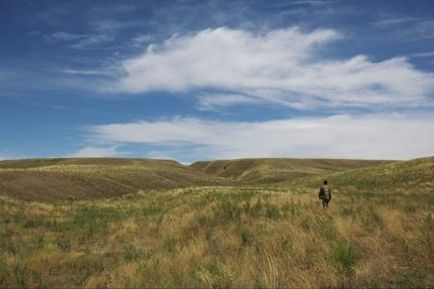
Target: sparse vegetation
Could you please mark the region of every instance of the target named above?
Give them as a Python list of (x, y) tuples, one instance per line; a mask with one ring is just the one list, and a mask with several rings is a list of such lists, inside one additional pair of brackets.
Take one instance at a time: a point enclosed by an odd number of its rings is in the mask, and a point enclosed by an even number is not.
[[(421, 168), (433, 168), (433, 158), (422, 160), (382, 165), (371, 169), (361, 169), (329, 175), (333, 192), (333, 199), (328, 210), (323, 210), (317, 198), (316, 189), (319, 178), (311, 177), (268, 186), (221, 186), (193, 187), (143, 191), (102, 199), (26, 201), (0, 194), (0, 287), (87, 287), (91, 288), (148, 287), (211, 287), (215, 288), (278, 287), (304, 288), (333, 287), (428, 287), (434, 284), (433, 206), (434, 170), (417, 172)], [(413, 179), (389, 176), (394, 173), (412, 174)], [(374, 177), (378, 186), (357, 181), (369, 182), (368, 176)], [(384, 180), (377, 175), (388, 175)]]

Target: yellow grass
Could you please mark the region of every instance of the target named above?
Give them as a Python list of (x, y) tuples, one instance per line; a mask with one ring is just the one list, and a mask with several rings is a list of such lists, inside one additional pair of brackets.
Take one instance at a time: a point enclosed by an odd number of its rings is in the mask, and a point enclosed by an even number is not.
[[(328, 210), (322, 209), (311, 179), (275, 186), (246, 187), (226, 186), (179, 188), (162, 191), (145, 191), (104, 199), (46, 202), (28, 202), (0, 194), (0, 287), (81, 287), (134, 288), (177, 287), (250, 288), (255, 287), (278, 288), (370, 287), (428, 287), (434, 284), (434, 226), (433, 215), (434, 195), (426, 172), (421, 173), (420, 182), (423, 186), (402, 187), (402, 183), (385, 185), (378, 183), (378, 191), (370, 187), (369, 195), (361, 184), (357, 187), (347, 185), (349, 178), (365, 177), (367, 173), (362, 170), (332, 176), (333, 199)], [(420, 163), (403, 163), (407, 171), (411, 166), (419, 168)], [(395, 170), (387, 165), (383, 170), (377, 169), (378, 174)]]

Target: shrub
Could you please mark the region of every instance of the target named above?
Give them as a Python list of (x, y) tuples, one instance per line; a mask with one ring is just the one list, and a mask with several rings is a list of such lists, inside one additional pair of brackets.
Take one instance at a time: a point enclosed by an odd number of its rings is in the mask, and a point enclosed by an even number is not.
[(146, 217), (149, 216), (156, 214), (160, 212), (161, 212), (161, 208), (155, 205), (151, 205), (151, 206), (143, 208), (142, 211), (142, 216)]
[(385, 226), (384, 222), (381, 216), (372, 208), (371, 208), (367, 214), (368, 214), (367, 217), (364, 218), (363, 222), (363, 226), (368, 232), (372, 232), (377, 228), (383, 229)]
[(263, 206), (261, 200), (262, 199), (258, 199), (256, 203), (252, 206), (250, 211), (250, 215), (254, 217), (258, 217), (261, 213)]
[(425, 270), (417, 268), (410, 268), (410, 269), (403, 271), (394, 270), (393, 272), (395, 279), (396, 284), (397, 283), (398, 287), (405, 288), (423, 288), (423, 281), (426, 277), (427, 276), (427, 272), (425, 272)]
[(168, 252), (171, 253), (173, 253), (175, 250), (175, 242), (173, 238), (169, 236), (165, 238), (163, 245), (163, 249)]
[(60, 225), (61, 231), (80, 232), (81, 237), (81, 241), (85, 241), (86, 239), (99, 234), (104, 234), (108, 232), (108, 228), (110, 223), (119, 222), (126, 218), (127, 216), (126, 212), (122, 210), (114, 208), (110, 208), (95, 206), (79, 206), (75, 211), (75, 213), (72, 218), (65, 222)]
[(221, 265), (215, 260), (211, 260), (203, 265), (199, 271), (198, 273), (202, 273), (211, 277), (211, 281), (210, 279), (211, 284), (207, 284), (208, 286), (211, 285), (212, 288), (229, 288), (233, 287), (233, 279), (231, 275), (227, 272), (224, 270), (222, 270)]
[(5, 262), (1, 259), (0, 260), (0, 287), (3, 288), (7, 288), (12, 287), (7, 283), (9, 283), (8, 280), (10, 280), (10, 270)]
[(296, 207), (294, 203), (293, 202), (289, 203), (287, 200), (283, 205), (281, 209), (283, 214), (287, 216), (292, 215), (294, 215), (296, 211)]
[(351, 207), (344, 207), (341, 211), (341, 215), (345, 216), (349, 216), (353, 214), (353, 208)]
[(416, 206), (413, 204), (411, 204), (407, 203), (404, 208), (404, 211), (407, 213), (415, 213), (416, 211)]
[(44, 247), (45, 243), (45, 239), (43, 235), (36, 235), (36, 236), (32, 238), (32, 248), (38, 250), (42, 249)]
[(432, 233), (434, 229), (434, 222), (430, 213), (428, 213), (424, 219), (424, 227), (425, 237), (428, 248), (429, 253), (432, 254), (433, 250)]
[(337, 232), (335, 226), (333, 224), (329, 224), (325, 226), (323, 230), (323, 233), (326, 238), (331, 241), (335, 240), (337, 237)]
[(291, 251), (292, 249), (293, 243), (290, 237), (288, 236), (283, 236), (281, 239), (281, 246), (283, 251)]
[(424, 225), (425, 229), (429, 232), (432, 232), (434, 229), (434, 222), (431, 214), (429, 213), (425, 216), (424, 221)]
[(12, 255), (16, 255), (24, 249), (24, 245), (22, 240), (18, 239), (4, 238), (2, 242), (0, 244), (3, 251)]
[(317, 247), (313, 242), (309, 242), (305, 245), (304, 252), (304, 263), (307, 269), (313, 266), (315, 262), (315, 257), (318, 253)]
[(130, 244), (125, 244), (124, 248), (123, 249), (123, 258), (127, 261), (134, 261), (143, 258), (147, 259), (148, 258), (151, 256), (151, 252), (146, 250), (139, 250), (134, 246)]
[(241, 210), (237, 205), (232, 203), (233, 202), (226, 200), (222, 200), (219, 204), (217, 208), (217, 215), (225, 221), (230, 221), (235, 219), (239, 219), (239, 218), (241, 214)]
[(300, 224), (304, 231), (306, 231), (306, 232), (310, 230), (311, 226), (311, 221), (307, 218), (306, 217), (302, 219), (300, 223)]
[(378, 227), (383, 228), (384, 228), (385, 225), (383, 220), (382, 218), (377, 212), (373, 211), (372, 214), (372, 220)]
[(244, 228), (242, 228), (240, 232), (240, 236), (241, 242), (242, 247), (243, 247), (249, 244), (253, 241), (254, 237), (252, 233), (248, 230)]
[(210, 221), (207, 216), (200, 216), (198, 219), (198, 221), (199, 225), (203, 226), (207, 225)]
[(57, 241), (57, 246), (63, 251), (69, 251), (71, 248), (71, 242), (70, 240), (65, 238), (61, 238), (61, 239)]
[(334, 249), (334, 258), (336, 262), (340, 265), (340, 269), (344, 274), (349, 275), (353, 275), (354, 271), (353, 267), (359, 256), (358, 252), (354, 246), (354, 245), (349, 242), (345, 242), (341, 241), (335, 244)]
[(246, 214), (246, 215), (250, 213), (251, 208), (250, 203), (249, 201), (246, 201), (243, 206), (244, 213)]
[(25, 228), (33, 228), (41, 226), (45, 225), (44, 224), (44, 218), (38, 216), (24, 221), (23, 226)]
[(279, 208), (275, 205), (267, 202), (265, 206), (266, 208), (266, 216), (271, 219), (275, 220), (279, 218), (281, 216)]
[(16, 287), (21, 288), (26, 288), (28, 283), (27, 279), (30, 273), (25, 263), (20, 261), (20, 262), (17, 263), (13, 269), (13, 274), (15, 279)]

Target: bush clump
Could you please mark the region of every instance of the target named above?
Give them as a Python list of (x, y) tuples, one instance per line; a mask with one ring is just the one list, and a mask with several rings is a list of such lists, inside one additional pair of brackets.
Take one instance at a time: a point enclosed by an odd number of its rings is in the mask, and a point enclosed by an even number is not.
[(339, 264), (340, 268), (339, 269), (346, 275), (351, 275), (355, 272), (353, 267), (359, 257), (359, 254), (357, 250), (353, 244), (349, 242), (345, 242), (341, 241), (335, 244), (334, 249), (334, 257), (335, 261)]

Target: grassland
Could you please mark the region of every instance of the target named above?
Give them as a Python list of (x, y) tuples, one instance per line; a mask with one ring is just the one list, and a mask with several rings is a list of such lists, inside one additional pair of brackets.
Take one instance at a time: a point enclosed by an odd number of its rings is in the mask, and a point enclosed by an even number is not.
[(225, 179), (209, 175), (182, 165), (174, 161), (160, 160), (93, 158), (87, 159), (44, 159), (9, 161), (0, 161), (0, 192), (6, 194), (26, 200), (78, 199), (102, 198), (132, 193), (142, 190), (163, 189), (185, 187), (196, 185), (222, 185), (231, 181)]
[(300, 159), (278, 158), (264, 158), (256, 159), (251, 159), (218, 160), (214, 161), (200, 161), (192, 164), (191, 167), (195, 169), (206, 173), (212, 175), (231, 179), (240, 183), (256, 184), (267, 183), (272, 183), (281, 181), (290, 180), (302, 177), (318, 175), (323, 175), (328, 173), (374, 166), (391, 162), (392, 161), (356, 160), (334, 159)]
[[(169, 160), (120, 159), (112, 158), (77, 158), (61, 159), (36, 159), (5, 161), (0, 161), (0, 193), (6, 194), (26, 200), (83, 199), (101, 198), (134, 193), (140, 190), (147, 191), (154, 189), (164, 189), (197, 186), (207, 186), (235, 185), (287, 180), (308, 175), (316, 175), (346, 169), (372, 166), (383, 162), (356, 160), (260, 159), (225, 161), (212, 162), (205, 166), (209, 162), (201, 162), (188, 166)], [(209, 169), (214, 167), (218, 164), (221, 168), (214, 172)], [(224, 171), (222, 174), (218, 173), (220, 169)], [(224, 170), (227, 165), (228, 171)]]
[[(0, 287), (105, 287), (109, 288), (130, 287), (202, 287), (225, 288), (233, 287), (302, 288), (347, 287), (430, 287), (434, 282), (434, 211), (434, 157), (406, 162), (399, 162), (315, 176), (307, 176), (268, 185), (248, 185), (200, 186), (136, 192), (103, 199), (28, 201), (0, 194)], [(323, 210), (318, 202), (316, 189), (323, 178), (331, 180), (333, 198), (329, 210)]]

